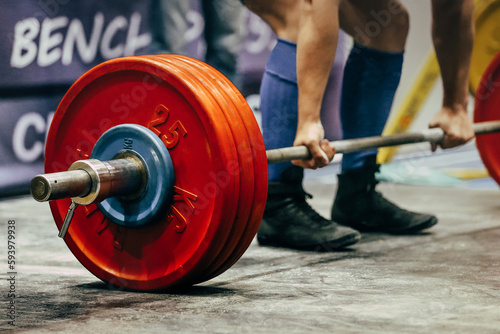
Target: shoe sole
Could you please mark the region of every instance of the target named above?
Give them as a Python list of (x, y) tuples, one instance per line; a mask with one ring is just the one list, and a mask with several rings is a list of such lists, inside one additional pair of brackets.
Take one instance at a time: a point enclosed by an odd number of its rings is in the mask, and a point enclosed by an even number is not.
[(432, 218), (410, 228), (402, 230), (386, 230), (378, 228), (374, 228), (362, 224), (354, 223), (344, 223), (337, 221), (338, 224), (352, 228), (361, 232), (382, 233), (397, 235), (409, 235), (418, 233), (435, 225), (438, 223), (437, 217), (432, 217)]
[(431, 227), (437, 224), (439, 222), (438, 221), (437, 217), (432, 217), (432, 218), (426, 221), (421, 224), (417, 225), (412, 228), (400, 231), (388, 232), (393, 234), (402, 235), (415, 234)]
[(257, 239), (259, 245), (263, 246), (267, 246), (292, 249), (312, 251), (319, 252), (325, 252), (341, 250), (345, 248), (358, 242), (362, 237), (358, 234), (350, 234), (333, 241), (328, 241), (323, 243), (310, 245), (299, 245), (291, 244), (286, 242), (273, 240), (267, 240), (258, 236)]

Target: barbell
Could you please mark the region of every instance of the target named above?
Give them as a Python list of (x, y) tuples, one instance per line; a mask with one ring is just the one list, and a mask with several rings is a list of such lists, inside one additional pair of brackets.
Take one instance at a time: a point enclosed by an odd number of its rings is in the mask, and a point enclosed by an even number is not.
[[(254, 238), (263, 215), (267, 194), (267, 164), (298, 159), (306, 159), (310, 156), (306, 147), (291, 147), (266, 151), (259, 127), (248, 104), (232, 83), (216, 70), (201, 61), (178, 55), (151, 55), (110, 60), (91, 69), (75, 82), (63, 98), (55, 114), (47, 137), (45, 157), (45, 174), (34, 177), (31, 183), (31, 194), (37, 201), (48, 201), (60, 235), (76, 258), (93, 274), (107, 283), (132, 290), (154, 290), (186, 286), (209, 280), (230, 268), (244, 253)], [(487, 167), (498, 182), (500, 166), (496, 166), (495, 144), (500, 126), (494, 105), (500, 104), (500, 94), (493, 92), (497, 81), (500, 57), (497, 57), (487, 71), (494, 80), (480, 87), (476, 98), (475, 131), (477, 135), (491, 133), (477, 138), (479, 149)], [(381, 147), (420, 142), (440, 142), (444, 135), (442, 129), (429, 129), (416, 133), (330, 142), (339, 154)]]

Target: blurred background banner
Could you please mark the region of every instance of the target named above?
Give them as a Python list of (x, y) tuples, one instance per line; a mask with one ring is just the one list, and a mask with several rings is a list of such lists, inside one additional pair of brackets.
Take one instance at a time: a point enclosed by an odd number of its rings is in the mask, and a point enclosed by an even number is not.
[(36, 174), (43, 171), (43, 158), (45, 138), (54, 112), (61, 98), (72, 83), (88, 69), (110, 58), (144, 53), (151, 40), (147, 25), (148, 13), (148, 1), (98, 0), (77, 1), (61, 0), (16, 1), (7, 0), (1, 3), (2, 20), (0, 22), (0, 198), (27, 193), (29, 180)]
[(151, 37), (147, 30), (148, 8), (147, 1), (126, 1), (114, 0), (100, 1), (94, 0), (80, 1), (58, 0), (18, 1), (2, 1), (2, 13), (0, 41), (1, 45), (0, 54), (2, 61), (0, 68), (1, 79), (0, 88), (20, 88), (53, 85), (70, 84), (88, 68), (108, 59), (140, 53), (150, 44)]

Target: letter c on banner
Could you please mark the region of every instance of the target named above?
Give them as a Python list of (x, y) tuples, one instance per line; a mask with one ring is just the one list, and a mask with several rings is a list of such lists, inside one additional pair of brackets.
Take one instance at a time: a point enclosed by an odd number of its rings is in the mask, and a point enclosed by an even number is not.
[(13, 135), (13, 150), (16, 157), (22, 162), (29, 163), (38, 159), (43, 154), (44, 144), (40, 141), (36, 141), (31, 148), (26, 147), (26, 136), (30, 127), (34, 127), (37, 133), (44, 134), (46, 125), (44, 118), (40, 114), (33, 112), (22, 115), (14, 128)]

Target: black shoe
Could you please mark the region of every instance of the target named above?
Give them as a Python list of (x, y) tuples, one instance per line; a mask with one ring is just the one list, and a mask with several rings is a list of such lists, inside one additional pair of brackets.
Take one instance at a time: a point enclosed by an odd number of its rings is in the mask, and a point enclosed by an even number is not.
[(412, 212), (400, 208), (383, 197), (375, 188), (377, 182), (375, 178), (375, 174), (379, 168), (374, 159), (366, 167), (359, 169), (342, 173), (338, 177), (338, 186), (337, 193), (332, 210), (332, 219), (340, 224), (351, 227), (359, 231), (372, 232), (379, 232), (395, 234), (413, 234), (437, 224), (438, 220), (436, 216)]
[[(304, 191), (301, 184), (303, 170), (299, 167), (294, 166), (286, 171), (291, 178), (284, 177), (285, 182), (270, 182), (267, 202), (264, 216), (257, 234), (257, 239), (260, 245), (274, 246), (305, 250), (327, 251), (344, 248), (359, 241), (360, 235), (357, 231), (344, 227), (324, 218), (311, 208), (305, 199), (312, 197)], [(300, 182), (296, 179), (300, 176)]]

